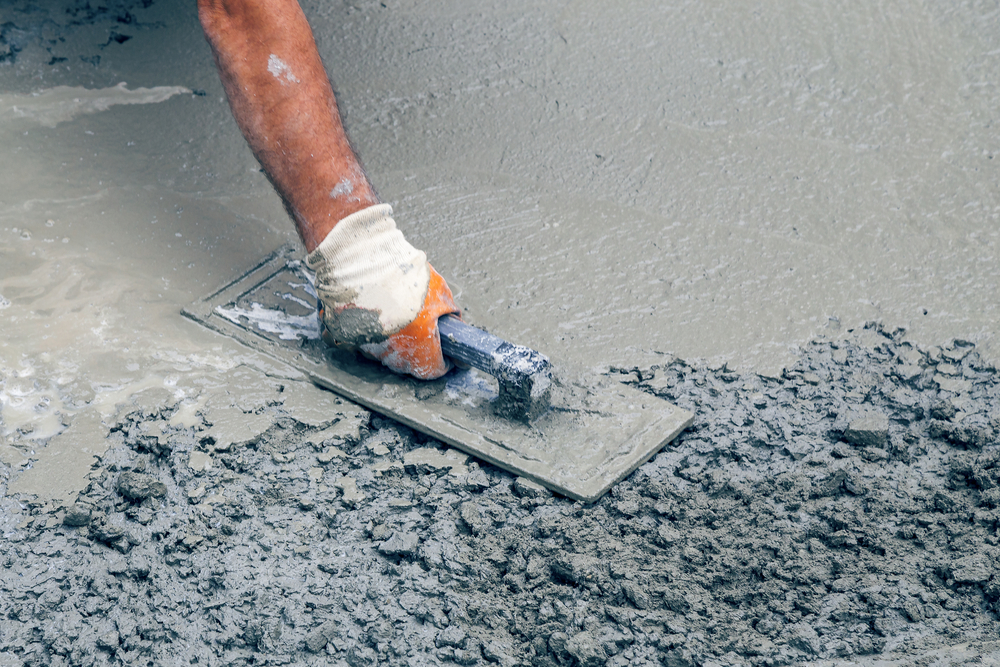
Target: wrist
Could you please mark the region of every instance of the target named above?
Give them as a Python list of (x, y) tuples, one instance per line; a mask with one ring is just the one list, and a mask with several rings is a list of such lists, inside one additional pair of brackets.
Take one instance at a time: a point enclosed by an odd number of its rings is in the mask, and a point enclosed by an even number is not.
[(341, 197), (342, 201), (332, 200), (324, 203), (323, 207), (313, 215), (307, 218), (296, 211), (296, 215), (298, 226), (307, 254), (312, 254), (339, 222), (354, 214), (380, 203), (377, 196), (366, 182), (363, 188), (356, 188), (350, 197)]

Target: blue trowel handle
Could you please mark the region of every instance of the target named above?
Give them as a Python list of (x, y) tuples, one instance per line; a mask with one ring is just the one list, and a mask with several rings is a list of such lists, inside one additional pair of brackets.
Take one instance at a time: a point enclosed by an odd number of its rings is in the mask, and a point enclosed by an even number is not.
[(527, 347), (512, 344), (485, 331), (469, 325), (452, 315), (445, 315), (438, 320), (443, 354), (452, 359), (490, 374), (498, 380), (500, 390), (496, 406), (499, 413), (506, 417), (527, 421), (535, 418), (549, 408), (551, 377), (551, 365), (547, 357)]

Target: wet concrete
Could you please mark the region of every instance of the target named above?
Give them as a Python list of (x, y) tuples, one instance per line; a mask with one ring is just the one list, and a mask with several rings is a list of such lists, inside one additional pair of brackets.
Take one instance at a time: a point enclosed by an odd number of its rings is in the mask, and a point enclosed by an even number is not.
[[(291, 225), (232, 122), (190, 3), (63, 0), (43, 5), (6, 3), (0, 25), (0, 466), (7, 568), (0, 636), (4, 660), (96, 662), (134, 655), (306, 661), (315, 646), (351, 663), (485, 660), (596, 664), (603, 659), (705, 664), (838, 658), (882, 651), (933, 649), (995, 635), (992, 579), (976, 580), (995, 556), (990, 494), (997, 279), (997, 88), (1000, 18), (978, 3), (857, 6), (831, 2), (744, 8), (714, 3), (432, 5), (410, 2), (306, 3), (356, 146), (401, 228), (451, 282), (470, 320), (546, 353), (592, 366), (635, 368), (647, 389), (689, 401), (702, 417), (699, 427), (595, 508), (579, 508), (485, 468), (439, 478), (440, 467), (405, 464), (405, 451), (436, 447), (402, 430), (349, 411), (293, 373), (178, 318), (178, 310), (294, 236)], [(879, 347), (814, 348), (809, 341), (852, 336), (876, 318), (893, 334)], [(120, 471), (154, 475), (168, 495), (136, 501), (118, 493)], [(64, 528), (60, 517), (78, 498), (94, 520), (85, 528)], [(126, 90), (172, 88), (172, 97), (136, 96), (102, 110), (87, 99), (123, 99)], [(343, 421), (349, 437), (282, 458)], [(569, 561), (576, 556), (641, 564), (620, 573)], [(828, 496), (809, 491), (842, 465), (851, 469)], [(415, 515), (381, 506), (413, 486)], [(305, 581), (247, 585), (243, 571), (258, 579), (294, 573)], [(281, 616), (277, 599), (309, 588), (317, 588)], [(140, 589), (153, 595), (140, 609), (115, 604)], [(876, 411), (840, 421), (840, 402)], [(391, 455), (358, 446), (377, 432)], [(872, 495), (849, 490), (855, 464)], [(788, 489), (767, 486), (774, 471), (793, 475)], [(240, 515), (224, 500), (227, 483), (238, 490)], [(985, 654), (994, 649), (973, 643), (952, 655)], [(780, 369), (797, 364), (818, 366), (783, 379)], [(284, 569), (268, 574), (255, 548)], [(331, 575), (317, 564), (344, 558)], [(683, 371), (658, 374), (678, 357)], [(719, 480), (747, 485), (730, 495)]]
[[(477, 318), (553, 355), (614, 361), (648, 349), (729, 362), (736, 367), (776, 370), (833, 319), (849, 329), (876, 318), (906, 327), (911, 338), (929, 346), (956, 336), (988, 339), (994, 327), (998, 198), (997, 136), (989, 129), (997, 114), (998, 20), (984, 9), (940, 3), (858, 9), (845, 3), (817, 2), (734, 8), (727, 3), (545, 4), (514, 2), (486, 13), (479, 5), (420, 11), (412, 4), (360, 4), (341, 21), (329, 11), (323, 47), (342, 72), (337, 76), (353, 134), (374, 139), (365, 162), (424, 248), (447, 248), (443, 271), (461, 283), (463, 303)], [(349, 44), (360, 33), (372, 55), (355, 62)]]
[[(385, 372), (385, 368), (352, 352), (329, 347), (322, 338), (317, 321), (317, 277), (301, 262), (297, 245), (284, 247), (230, 284), (183, 310), (185, 316), (212, 330), (236, 340), (289, 367), (288, 375), (296, 374), (355, 403), (511, 473), (528, 478), (574, 500), (593, 502), (652, 456), (693, 421), (692, 413), (623, 385), (616, 378), (585, 372), (564, 363), (551, 364), (529, 349), (503, 351), (511, 345), (496, 338), (477, 361), (473, 356), (455, 357), (471, 366), (454, 369), (438, 380), (424, 381)], [(544, 395), (533, 397), (538, 412), (525, 419), (523, 388), (511, 387), (510, 372), (525, 374), (524, 370), (537, 375), (524, 383), (544, 388)], [(483, 331), (464, 325), (465, 333), (441, 319), (442, 342), (456, 331), (481, 346)], [(522, 392), (521, 411), (512, 410), (510, 392)]]
[(204, 411), (194, 424), (176, 419), (184, 404), (167, 395), (152, 407), (126, 407), (110, 424), (106, 449), (85, 490), (63, 509), (23, 496), (1, 500), (6, 554), (0, 584), (0, 625), (6, 660), (30, 665), (167, 663), (232, 664), (384, 664), (615, 665), (964, 664), (997, 659), (998, 551), (1000, 377), (967, 342), (924, 351), (873, 325), (848, 341), (816, 341), (780, 379), (705, 369), (672, 358), (652, 367), (619, 369), (620, 378), (699, 414), (693, 427), (594, 505), (575, 503), (498, 469), (458, 456), (410, 430), (345, 403), (330, 405), (314, 420), (287, 380), (267, 379), (239, 407), (260, 424), (251, 432), (220, 438), (218, 412)]

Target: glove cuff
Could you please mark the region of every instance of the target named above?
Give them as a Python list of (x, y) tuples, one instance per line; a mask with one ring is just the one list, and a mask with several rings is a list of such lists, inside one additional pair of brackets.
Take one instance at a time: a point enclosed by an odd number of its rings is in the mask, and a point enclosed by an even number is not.
[(359, 211), (341, 220), (307, 258), (307, 265), (316, 272), (318, 295), (324, 306), (324, 316), (328, 331), (338, 342), (355, 345), (382, 341), (410, 324), (421, 310), (427, 292), (430, 276), (425, 254), (408, 243), (394, 223), (391, 205), (379, 204)]

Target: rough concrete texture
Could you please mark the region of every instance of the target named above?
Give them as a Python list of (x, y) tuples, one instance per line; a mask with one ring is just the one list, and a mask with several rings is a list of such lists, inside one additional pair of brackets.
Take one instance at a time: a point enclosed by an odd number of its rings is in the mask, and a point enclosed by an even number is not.
[[(160, 0), (4, 2), (0, 11), (0, 576), (0, 664), (456, 663), (732, 665), (794, 663), (887, 665), (997, 663), (996, 590), (996, 379), (998, 151), (1000, 16), (990, 2), (777, 3), (425, 2), (390, 0), (303, 3), (335, 81), (352, 138), (401, 228), (449, 280), (470, 320), (555, 357), (622, 366), (623, 377), (696, 411), (698, 424), (594, 507), (574, 505), (530, 484), (445, 452), (396, 426), (336, 402), (295, 376), (177, 317), (179, 310), (295, 236), (291, 225), (231, 119), (191, 2)], [(853, 329), (862, 337), (847, 343), (809, 342)], [(860, 326), (881, 318), (890, 335)]]
[[(109, 447), (71, 509), (55, 511), (25, 497), (2, 500), (5, 553), (0, 585), (0, 658), (29, 665), (171, 664), (628, 665), (693, 665), (874, 664), (871, 660), (917, 660), (944, 665), (996, 654), (1000, 504), (1000, 378), (968, 342), (922, 350), (873, 325), (844, 341), (816, 341), (781, 377), (769, 378), (666, 359), (651, 367), (618, 369), (619, 378), (695, 411), (699, 421), (676, 441), (591, 507), (568, 501), (489, 466), (433, 453), (436, 443), (375, 415), (350, 412), (330, 424), (306, 424), (277, 404), (260, 411), (270, 425), (248, 441), (216, 451), (207, 412), (194, 426), (166, 426), (179, 408), (169, 401), (154, 409), (125, 409), (108, 433)], [(881, 429), (875, 442), (849, 437), (860, 409)], [(962, 391), (942, 390), (939, 370), (953, 367)]]

